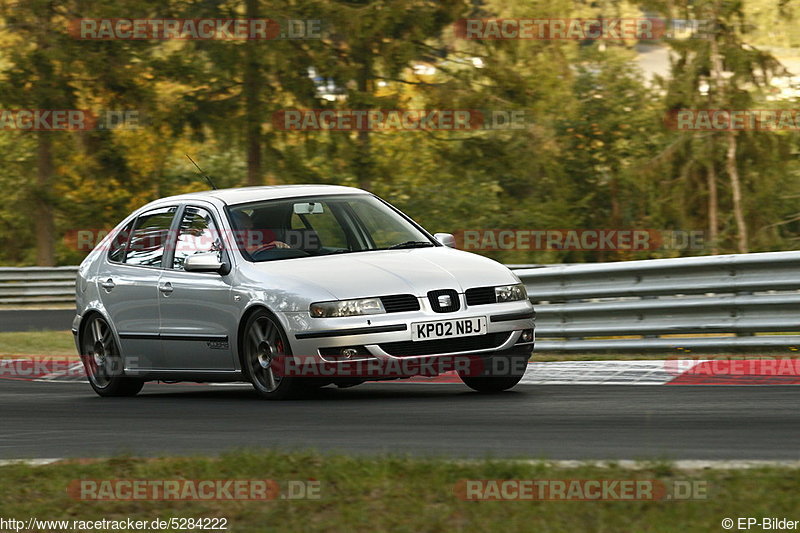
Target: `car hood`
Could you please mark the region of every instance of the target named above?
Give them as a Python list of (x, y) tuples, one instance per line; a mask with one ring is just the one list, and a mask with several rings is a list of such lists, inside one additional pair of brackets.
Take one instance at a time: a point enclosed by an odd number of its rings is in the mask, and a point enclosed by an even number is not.
[(517, 283), (518, 279), (508, 268), (493, 260), (474, 254), (444, 247), (361, 252), (327, 256), (292, 259), (251, 264), (256, 270), (273, 283), (282, 282), (284, 287), (288, 286), (324, 290), (337, 299), (345, 299), (396, 294), (411, 294), (422, 297), (434, 289), (454, 289), (460, 292), (472, 287)]

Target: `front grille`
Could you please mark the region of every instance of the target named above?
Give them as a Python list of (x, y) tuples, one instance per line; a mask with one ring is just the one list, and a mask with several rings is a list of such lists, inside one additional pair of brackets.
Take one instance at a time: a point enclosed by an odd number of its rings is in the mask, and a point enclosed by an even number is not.
[(387, 313), (414, 311), (421, 310), (418, 298), (410, 294), (400, 294), (398, 295), (382, 296), (380, 299)]
[(489, 287), (481, 287), (466, 289), (465, 294), (468, 307), (469, 306), (489, 304), (496, 303), (495, 287), (491, 286)]
[[(432, 308), (435, 312), (440, 313), (454, 312), (460, 310), (460, 301), (458, 292), (451, 289), (444, 289), (440, 290), (428, 291), (428, 298)], [(443, 304), (444, 301), (448, 302)]]
[(440, 339), (424, 341), (405, 341), (379, 344), (380, 348), (388, 354), (401, 357), (456, 353), (495, 348), (500, 346), (510, 337), (510, 332), (502, 332), (476, 336), (462, 337), (447, 339)]

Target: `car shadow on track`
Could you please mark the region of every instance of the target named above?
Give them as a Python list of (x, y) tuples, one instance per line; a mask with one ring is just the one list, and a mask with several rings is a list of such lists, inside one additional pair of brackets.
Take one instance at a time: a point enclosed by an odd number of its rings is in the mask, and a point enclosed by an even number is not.
[[(435, 385), (369, 384), (347, 388), (339, 388), (331, 386), (309, 391), (299, 398), (279, 402), (280, 404), (297, 403), (361, 401), (365, 400), (418, 399), (431, 399), (446, 398), (450, 401), (455, 400), (471, 401), (476, 400), (485, 401), (491, 399), (500, 399), (507, 400), (515, 396), (526, 395), (525, 388), (491, 394), (478, 393), (457, 385)], [(159, 399), (169, 398), (173, 400), (200, 400), (198, 399), (237, 401), (262, 401), (251, 387), (243, 386), (230, 387), (181, 384), (147, 384), (136, 400)]]

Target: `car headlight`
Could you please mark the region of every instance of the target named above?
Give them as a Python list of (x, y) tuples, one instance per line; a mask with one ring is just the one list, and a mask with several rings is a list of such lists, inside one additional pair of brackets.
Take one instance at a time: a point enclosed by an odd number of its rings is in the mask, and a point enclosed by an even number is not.
[(379, 314), (386, 312), (381, 300), (377, 298), (363, 298), (365, 299), (344, 300), (312, 303), (310, 307), (310, 315), (315, 318), (340, 317)]
[(524, 284), (519, 284), (500, 286), (495, 287), (496, 303), (526, 300), (528, 297)]

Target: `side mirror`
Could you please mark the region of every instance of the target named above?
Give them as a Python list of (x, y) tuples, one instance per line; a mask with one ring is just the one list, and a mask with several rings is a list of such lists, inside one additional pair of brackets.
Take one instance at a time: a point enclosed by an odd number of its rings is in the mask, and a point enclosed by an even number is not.
[(192, 255), (186, 258), (184, 262), (184, 270), (188, 272), (214, 272), (221, 273), (226, 266), (225, 263), (221, 262), (219, 256), (219, 252), (210, 252)]
[(438, 242), (447, 247), (456, 248), (456, 242), (455, 238), (452, 234), (446, 233), (437, 233), (433, 236)]

